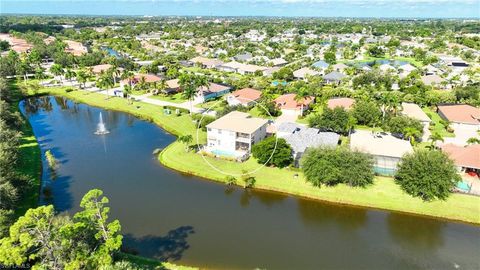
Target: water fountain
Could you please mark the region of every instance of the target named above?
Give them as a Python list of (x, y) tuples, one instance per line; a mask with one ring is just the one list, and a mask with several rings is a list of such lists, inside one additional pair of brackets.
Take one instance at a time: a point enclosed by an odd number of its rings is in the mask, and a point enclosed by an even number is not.
[(96, 135), (102, 135), (107, 134), (110, 132), (106, 129), (105, 124), (103, 121), (102, 112), (100, 112), (99, 117), (99, 123), (97, 125), (97, 130), (95, 132)]

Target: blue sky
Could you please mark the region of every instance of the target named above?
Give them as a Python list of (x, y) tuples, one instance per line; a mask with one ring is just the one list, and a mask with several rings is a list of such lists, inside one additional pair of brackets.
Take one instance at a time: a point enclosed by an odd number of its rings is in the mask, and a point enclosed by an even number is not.
[(294, 16), (317, 17), (371, 17), (394, 18), (480, 18), (480, 0), (234, 0), (175, 0), (171, 1), (163, 0), (87, 0), (83, 1), (77, 0), (0, 0), (0, 13), (42, 14), (67, 14), (90, 15), (175, 15), (206, 16)]

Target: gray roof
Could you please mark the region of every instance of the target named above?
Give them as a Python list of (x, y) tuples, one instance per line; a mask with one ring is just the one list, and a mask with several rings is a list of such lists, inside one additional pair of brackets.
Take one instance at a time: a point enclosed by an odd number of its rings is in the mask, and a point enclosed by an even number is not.
[(329, 64), (322, 60), (320, 60), (312, 64), (313, 67), (320, 68), (326, 68), (330, 65)]
[(341, 136), (333, 132), (320, 132), (320, 130), (315, 128), (309, 128), (298, 125), (294, 123), (282, 123), (278, 128), (278, 130), (282, 130), (283, 132), (287, 132), (293, 129), (292, 133), (286, 136), (282, 136), (292, 148), (295, 153), (303, 153), (306, 149), (311, 147), (328, 146), (336, 146)]
[(244, 54), (239, 54), (235, 56), (234, 57), (235, 60), (240, 61), (247, 61), (253, 58), (252, 54), (250, 53), (242, 53)]
[(323, 77), (324, 80), (333, 81), (339, 81), (345, 77), (345, 75), (339, 72), (335, 71), (329, 73), (324, 76)]
[(291, 122), (283, 122), (278, 126), (277, 131), (278, 132), (292, 133), (303, 128), (299, 125), (295, 123)]

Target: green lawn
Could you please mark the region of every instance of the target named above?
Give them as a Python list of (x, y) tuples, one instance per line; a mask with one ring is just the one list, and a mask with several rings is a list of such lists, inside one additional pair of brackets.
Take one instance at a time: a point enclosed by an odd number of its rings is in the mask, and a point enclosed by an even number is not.
[(164, 101), (176, 103), (183, 103), (189, 100), (183, 98), (182, 95), (182, 93), (175, 93), (177, 94), (169, 95), (154, 95), (150, 96), (150, 98)]
[[(21, 128), (22, 136), (20, 141), (18, 166), (15, 166), (15, 170), (22, 175), (25, 175), (31, 182), (29, 189), (25, 191), (24, 195), (20, 200), (20, 202), (16, 210), (16, 215), (20, 216), (24, 214), (29, 208), (36, 207), (38, 203), (41, 180), (41, 154), (39, 146), (32, 129), (27, 119), (24, 118), (24, 122)], [(17, 86), (17, 84), (13, 81), (9, 81), (10, 90), (14, 93), (14, 97), (15, 101), (11, 104), (11, 110), (15, 111), (19, 110), (19, 102), (23, 97), (22, 88)]]
[[(412, 213), (457, 220), (480, 224), (480, 197), (458, 194), (454, 194), (446, 201), (423, 202), (404, 193), (400, 189), (391, 178), (377, 177), (374, 185), (365, 189), (353, 188), (344, 185), (318, 188), (312, 186), (304, 180), (301, 171), (266, 167), (254, 173), (257, 188), (276, 191), (304, 197), (338, 203), (347, 204)], [(130, 106), (125, 99), (117, 97), (106, 99), (104, 95), (77, 91), (67, 92), (61, 88), (53, 88), (45, 89), (41, 88), (37, 93), (47, 93), (65, 96), (74, 100), (96, 106), (131, 113), (141, 118), (148, 119), (161, 126), (166, 130), (176, 135), (191, 134), (195, 137), (196, 131), (195, 125), (187, 113), (180, 116), (164, 115), (161, 108), (154, 105), (136, 102)], [(225, 181), (226, 176), (208, 166), (200, 155), (192, 153), (185, 153), (183, 144), (176, 142), (166, 148), (158, 158), (164, 165), (179, 171), (218, 181)], [(219, 159), (207, 158), (209, 162), (224, 171), (240, 174), (244, 170), (251, 170), (258, 168), (258, 164), (252, 158), (243, 163), (238, 163)], [(200, 132), (200, 142), (205, 140), (205, 132)]]
[[(392, 178), (376, 177), (374, 185), (364, 189), (360, 188), (353, 188), (342, 184), (334, 187), (315, 187), (306, 182), (301, 171), (265, 167), (253, 174), (256, 179), (255, 187), (260, 189), (271, 190), (300, 196), (308, 198), (332, 202), (405, 212), (464, 221), (480, 224), (480, 197), (457, 194), (452, 194), (448, 200), (444, 201), (424, 202), (418, 198), (414, 198), (404, 193), (394, 182)], [(176, 170), (221, 182), (226, 182), (226, 176), (207, 165), (201, 156), (192, 152), (186, 153), (182, 144), (175, 142), (166, 148), (159, 157), (161, 163)], [(243, 163), (234, 162), (206, 157), (209, 162), (221, 171), (239, 174), (244, 170), (255, 170), (260, 165), (252, 158)], [(243, 185), (239, 179), (236, 184)]]
[(436, 112), (431, 109), (427, 107), (422, 108), (422, 109), (431, 119), (433, 123), (434, 123), (432, 132), (437, 132), (443, 137), (455, 137), (454, 133), (448, 132), (445, 128), (445, 126), (440, 123), (441, 118)]
[(197, 268), (184, 266), (180, 266), (167, 262), (161, 262), (156, 260), (143, 257), (129, 254), (125, 253), (119, 253), (121, 254), (117, 255), (117, 259), (122, 260), (128, 261), (133, 264), (137, 266), (139, 268), (146, 270), (160, 270), (158, 269), (167, 270), (190, 270), (199, 269)]

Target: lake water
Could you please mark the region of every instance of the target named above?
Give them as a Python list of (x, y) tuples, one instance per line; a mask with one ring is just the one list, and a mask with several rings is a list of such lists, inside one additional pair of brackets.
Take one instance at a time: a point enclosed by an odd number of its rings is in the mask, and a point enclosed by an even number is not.
[[(58, 211), (75, 212), (83, 195), (90, 189), (100, 188), (110, 200), (111, 216), (120, 220), (124, 237), (124, 247), (145, 256), (187, 265), (220, 269), (354, 269), (480, 269), (480, 227), (389, 212), (334, 205), (272, 193), (231, 187), (178, 173), (162, 166), (152, 155), (153, 149), (165, 147), (175, 138), (155, 125), (124, 113), (109, 111), (73, 102), (59, 97), (42, 97), (29, 99), (21, 103), (22, 111), (28, 118), (41, 145), (42, 152), (50, 149), (61, 163), (54, 176), (47, 168), (43, 173), (43, 190), (42, 203), (53, 203)], [(103, 136), (94, 135), (100, 111), (110, 134)]]

